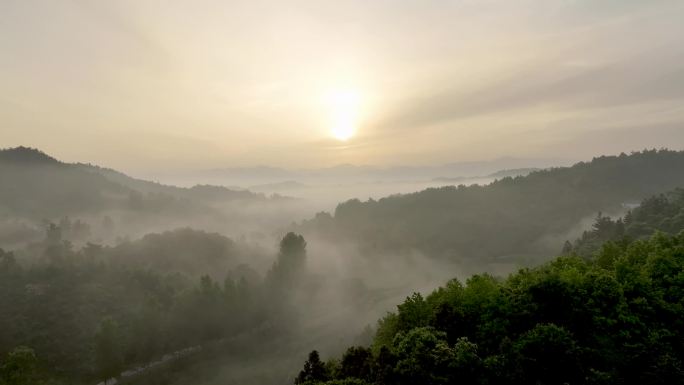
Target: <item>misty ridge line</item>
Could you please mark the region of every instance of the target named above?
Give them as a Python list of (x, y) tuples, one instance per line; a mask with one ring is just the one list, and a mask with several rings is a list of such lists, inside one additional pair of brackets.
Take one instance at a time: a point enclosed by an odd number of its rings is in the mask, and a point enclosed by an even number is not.
[(235, 187), (242, 181), (247, 189), (252, 186), (263, 189), (264, 185), (283, 183), (319, 183), (324, 182), (329, 184), (358, 182), (359, 183), (415, 181), (425, 181), (455, 178), (469, 178), (473, 179), (490, 177), (498, 172), (510, 169), (526, 169), (569, 165), (575, 161), (560, 159), (530, 159), (507, 157), (486, 161), (457, 162), (431, 166), (396, 166), (378, 167), (346, 164), (318, 169), (288, 169), (266, 166), (231, 168), (221, 168), (193, 171), (189, 173), (160, 173), (152, 174), (148, 177), (172, 181), (177, 180), (185, 184), (200, 180), (209, 180)]
[[(220, 168), (195, 171), (200, 175), (207, 175), (231, 177), (257, 176), (276, 179), (267, 184), (252, 186), (261, 189), (270, 185), (290, 184), (300, 184), (294, 180), (278, 180), (278, 178), (313, 177), (324, 177), (328, 178), (345, 177), (377, 178), (377, 182), (386, 181), (390, 182), (410, 178), (419, 178), (418, 180), (430, 180), (444, 182), (453, 182), (470, 179), (481, 179), (520, 175), (541, 169), (537, 167), (510, 167), (517, 165), (542, 164), (549, 165), (570, 163), (566, 160), (552, 159), (528, 159), (505, 157), (489, 161), (475, 161), (450, 163), (438, 166), (417, 167), (413, 166), (399, 166), (377, 167), (346, 164), (320, 169), (285, 169), (267, 166), (232, 168)], [(150, 180), (132, 177), (120, 171), (90, 163), (66, 163), (58, 160), (37, 149), (21, 146), (14, 148), (0, 149), (0, 159), (12, 162), (30, 162), (80, 167), (86, 170), (101, 174), (110, 179), (116, 180), (127, 180), (127, 184), (136, 184), (142, 188), (153, 189), (154, 185), (159, 188), (168, 187), (177, 187), (181, 192), (190, 189), (215, 188), (224, 188), (228, 190), (249, 190), (249, 187), (197, 184), (190, 187), (181, 187)]]
[[(110, 184), (107, 188), (116, 190), (118, 194), (129, 194), (125, 197), (129, 202), (129, 209), (139, 205), (147, 197), (136, 194), (140, 193), (145, 194), (153, 199), (158, 197), (163, 198), (164, 194), (174, 197), (180, 205), (186, 205), (193, 201), (215, 208), (216, 203), (235, 201), (253, 201), (258, 202), (267, 198), (262, 194), (255, 194), (245, 191), (235, 191), (220, 186), (198, 185), (191, 188), (182, 188), (128, 177), (124, 174), (117, 171), (96, 166), (81, 164), (68, 164), (60, 162), (39, 151), (26, 148), (20, 148), (12, 150), (4, 150), (0, 153), (6, 160), (13, 161), (19, 160), (52, 164), (81, 169), (103, 177), (107, 180), (120, 185), (120, 186)], [(532, 173), (537, 173), (541, 169), (533, 168), (524, 168), (522, 169), (505, 169), (489, 174), (485, 178), (489, 178), (486, 182), (495, 182), (497, 178), (517, 177)], [(478, 183), (477, 178), (458, 177), (452, 178), (439, 177), (432, 179), (438, 183), (459, 183), (463, 182)], [(352, 203), (356, 199), (337, 201), (335, 212)], [(269, 198), (270, 200), (289, 199), (280, 195), (274, 194)], [(302, 188), (302, 184), (296, 184), (295, 188)], [(403, 194), (390, 194), (397, 198)], [(583, 163), (582, 162), (575, 164), (575, 168)], [(632, 200), (640, 199), (636, 196)], [(555, 168), (559, 171), (564, 168)], [(482, 186), (490, 186), (488, 183)], [(190, 198), (188, 202), (183, 201)]]
[[(0, 186), (3, 237), (0, 246), (13, 245), (0, 258), (13, 301), (29, 303), (28, 309), (14, 306), (0, 318), (0, 325), (16, 331), (14, 315), (43, 311), (34, 319), (44, 330), (69, 330), (82, 347), (65, 356), (60, 341), (25, 340), (39, 357), (75, 368), (65, 375), (90, 381), (97, 370), (109, 373), (153, 361), (154, 357), (205, 341), (214, 341), (264, 321), (271, 326), (243, 347), (250, 357), (272, 357), (262, 350), (275, 350), (277, 366), (262, 383), (278, 383), (277, 378), (292, 378), (305, 353), (315, 347), (328, 357), (339, 355), (348, 344), (370, 345), (377, 327), (361, 332), (413, 291), (427, 293), (455, 276), (461, 279), (483, 271), (504, 276), (522, 267), (539, 265), (558, 253), (566, 240), (580, 237), (590, 224), (577, 225), (600, 212), (622, 216), (625, 204), (684, 185), (684, 151), (651, 150), (597, 158), (568, 167), (504, 171), (494, 183), (439, 187), (364, 201), (353, 199), (339, 203), (333, 212), (314, 215), (293, 224), (292, 215), (304, 216), (300, 208), (284, 209), (300, 200), (278, 199), (254, 199), (251, 194), (232, 196), (222, 189), (184, 195), (191, 191), (129, 178), (122, 174), (80, 164), (62, 164), (33, 149), (15, 152), (0, 151), (0, 176), (14, 183)], [(63, 305), (51, 296), (59, 293), (79, 293), (93, 310), (77, 316), (79, 321), (55, 320)], [(204, 357), (221, 377), (228, 363)], [(78, 297), (66, 297), (63, 307), (78, 310)], [(179, 365), (192, 374), (197, 362), (190, 360)], [(99, 362), (90, 354), (98, 345), (102, 350)], [(158, 336), (147, 336), (153, 325), (160, 325)], [(21, 343), (11, 336), (8, 351)], [(32, 329), (21, 329), (29, 336), (36, 336)], [(52, 304), (44, 310), (36, 306), (40, 303)], [(163, 376), (163, 369), (148, 376)], [(253, 226), (240, 228), (250, 219)], [(162, 334), (174, 329), (178, 335)], [(143, 384), (149, 374), (140, 375)]]
[(104, 1), (0, 0), (0, 279), (0, 385), (684, 385), (684, 0), (608, 0), (296, 1)]
[[(100, 177), (104, 177), (108, 182), (107, 188), (115, 190), (119, 194), (128, 194), (127, 199), (132, 206), (140, 205), (145, 196), (138, 193), (146, 194), (150, 197), (162, 197), (166, 194), (178, 199), (177, 203), (184, 204), (184, 200), (188, 199), (207, 204), (211, 207), (215, 202), (238, 201), (258, 201), (268, 199), (262, 194), (256, 194), (245, 191), (235, 191), (221, 186), (199, 185), (189, 188), (177, 187), (133, 178), (114, 170), (80, 163), (72, 164), (63, 163), (37, 150), (21, 147), (16, 149), (0, 150), (0, 159), (15, 165), (21, 164), (44, 165), (53, 165), (75, 169), (70, 171), (78, 172), (82, 170)], [(545, 170), (535, 168), (505, 169), (489, 174), (485, 177), (493, 181), (481, 186), (490, 189), (495, 185), (500, 186), (501, 182), (495, 179), (500, 178), (504, 179), (528, 175), (535, 176), (542, 172), (559, 172), (568, 168), (557, 168)], [(477, 183), (477, 178), (461, 177), (448, 178), (444, 177), (436, 177), (433, 181), (445, 183), (459, 183), (465, 181)], [(338, 211), (354, 203), (355, 199), (338, 202), (334, 215), (337, 216)], [(279, 195), (272, 195), (269, 200), (290, 199)], [(403, 194), (394, 194), (383, 199), (391, 199), (400, 198)], [(414, 192), (408, 195), (418, 195), (427, 193), (428, 190)], [(632, 196), (632, 201), (639, 200), (640, 196)], [(585, 164), (581, 162), (572, 167), (576, 168)], [(296, 184), (295, 188), (303, 188), (302, 184)], [(616, 159), (603, 157), (597, 159)]]

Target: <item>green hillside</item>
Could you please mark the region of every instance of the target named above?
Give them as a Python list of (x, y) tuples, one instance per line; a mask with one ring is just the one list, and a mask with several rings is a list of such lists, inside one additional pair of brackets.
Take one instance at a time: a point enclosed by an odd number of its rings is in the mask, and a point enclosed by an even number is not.
[(557, 241), (570, 238), (570, 232), (579, 230), (580, 221), (594, 216), (597, 212), (620, 213), (625, 210), (623, 205), (684, 185), (684, 152), (664, 150), (653, 150), (615, 156), (603, 156), (573, 166), (536, 171), (526, 176), (503, 178), (488, 185), (452, 186), (428, 189), (420, 192), (366, 201), (352, 200), (338, 205), (333, 215), (322, 213), (315, 218), (302, 224), (300, 228), (305, 234), (320, 235), (331, 239), (356, 241), (366, 254), (415, 250), (431, 256), (463, 261), (505, 260), (518, 256), (542, 256), (557, 252)]
[(267, 199), (261, 194), (255, 194), (248, 191), (236, 191), (216, 186), (197, 186), (190, 188), (175, 187), (133, 178), (117, 171), (90, 165), (63, 163), (35, 149), (20, 147), (11, 149), (0, 150), (0, 197), (0, 216), (39, 220), (99, 213), (115, 210), (130, 211), (142, 216), (146, 215), (151, 216), (159, 215), (183, 217), (192, 214), (210, 214), (212, 204), (236, 201), (262, 201)]

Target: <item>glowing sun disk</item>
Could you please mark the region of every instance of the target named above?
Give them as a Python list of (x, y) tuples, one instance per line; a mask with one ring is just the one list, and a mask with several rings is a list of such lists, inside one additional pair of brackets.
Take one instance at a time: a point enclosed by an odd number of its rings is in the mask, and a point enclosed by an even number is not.
[(359, 116), (360, 104), (360, 94), (354, 90), (337, 90), (330, 93), (327, 98), (327, 102), (330, 116), (330, 130), (333, 137), (341, 141), (345, 141), (351, 138), (355, 133), (357, 129)]

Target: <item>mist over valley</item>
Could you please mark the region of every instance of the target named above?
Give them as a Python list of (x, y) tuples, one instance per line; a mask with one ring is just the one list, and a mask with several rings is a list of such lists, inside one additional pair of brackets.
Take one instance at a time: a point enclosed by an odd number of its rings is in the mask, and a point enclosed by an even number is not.
[(684, 385), (684, 14), (683, 1), (496, 0), (392, 1), (178, 1), (1, 0), (0, 9), (0, 385)]

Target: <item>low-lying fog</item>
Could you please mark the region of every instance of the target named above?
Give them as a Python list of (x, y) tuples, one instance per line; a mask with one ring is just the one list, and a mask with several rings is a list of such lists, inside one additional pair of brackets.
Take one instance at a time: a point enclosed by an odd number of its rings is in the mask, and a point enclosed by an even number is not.
[[(455, 186), (487, 185), (503, 178), (530, 174), (536, 167), (506, 168), (496, 163), (466, 168), (440, 167), (426, 169), (376, 170), (342, 168), (316, 172), (289, 172), (271, 169), (238, 170), (133, 179), (116, 171), (80, 164), (63, 164), (34, 151), (20, 148), (13, 157), (35, 159), (41, 162), (8, 162), (1, 171), (22, 187), (3, 190), (11, 203), (0, 216), (0, 247), (13, 253), (19, 264), (39, 272), (55, 264), (70, 272), (74, 267), (94, 268), (120, 287), (127, 287), (127, 270), (186, 278), (189, 286), (178, 287), (177, 306), (194, 303), (194, 294), (204, 315), (186, 317), (182, 312), (159, 310), (159, 317), (170, 320), (167, 326), (177, 338), (185, 321), (198, 331), (218, 320), (219, 332), (210, 339), (200, 337), (178, 342), (160, 354), (202, 345), (201, 351), (165, 385), (290, 384), (308, 353), (316, 348), (324, 358), (339, 356), (348, 345), (370, 343), (376, 321), (414, 292), (426, 294), (455, 277), (462, 281), (473, 274), (488, 273), (502, 277), (522, 266), (532, 266), (559, 251), (566, 240), (574, 240), (593, 225), (597, 210), (583, 205), (584, 199), (571, 196), (574, 207), (564, 207), (567, 197), (558, 198), (555, 187), (567, 185), (567, 180), (554, 178), (569, 173), (563, 170), (536, 173), (528, 178), (510, 179), (485, 187), (460, 188)], [(283, 254), (282, 240), (291, 234), (305, 242), (305, 259), (292, 286), (278, 286), (276, 270)], [(621, 215), (631, 195), (619, 192), (599, 197), (604, 215)], [(227, 296), (239, 287), (244, 301), (227, 307), (214, 305), (199, 294), (217, 292)], [(127, 328), (125, 313), (133, 308), (135, 295), (109, 299), (123, 310), (112, 313)], [(152, 384), (144, 373), (127, 380), (127, 384)], [(73, 291), (86, 295), (90, 289), (75, 278)], [(48, 342), (35, 346), (41, 353), (60, 350)], [(425, 191), (413, 196), (382, 201), (383, 197)], [(97, 330), (98, 315), (85, 328)], [(544, 190), (530, 197), (531, 187)], [(201, 276), (208, 276), (214, 283), (201, 282)], [(550, 205), (562, 198), (560, 209)], [(67, 319), (62, 327), (73, 327)]]
[(333, 212), (337, 204), (352, 199), (366, 200), (371, 199), (377, 200), (387, 196), (417, 192), (425, 189), (453, 185), (487, 184), (497, 179), (508, 176), (526, 175), (541, 165), (545, 167), (568, 164), (568, 161), (552, 160), (532, 160), (507, 158), (486, 162), (459, 163), (433, 167), (416, 168), (402, 167), (379, 169), (351, 166), (342, 166), (326, 169), (298, 170), (294, 171), (267, 167), (200, 171), (183, 173), (158, 173), (142, 175), (142, 178), (183, 187), (191, 187), (197, 185), (216, 185), (238, 190), (247, 190), (268, 195), (277, 195), (301, 199), (306, 203), (300, 206), (301, 212), (290, 220), (295, 221), (310, 218), (313, 213), (322, 211)]

